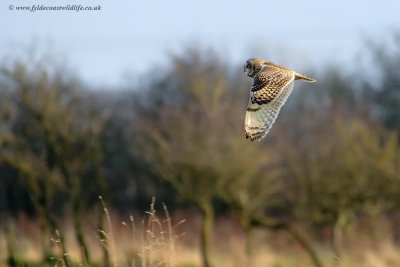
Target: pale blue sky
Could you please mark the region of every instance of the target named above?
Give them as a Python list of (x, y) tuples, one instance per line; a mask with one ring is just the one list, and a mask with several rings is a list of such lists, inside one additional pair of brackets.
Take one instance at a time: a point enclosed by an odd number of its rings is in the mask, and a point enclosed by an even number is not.
[[(152, 66), (165, 64), (169, 52), (180, 52), (187, 44), (199, 44), (203, 47), (212, 47), (224, 57), (228, 57), (233, 64), (240, 64), (250, 57), (264, 57), (297, 69), (312, 68), (316, 70), (321, 66), (330, 62), (337, 64), (351, 64), (362, 51), (363, 37), (381, 41), (388, 36), (392, 30), (400, 28), (400, 0), (366, 1), (336, 0), (276, 1), (221, 1), (211, 0), (193, 1), (171, 0), (126, 1), (120, 0), (1, 0), (0, 9), (0, 58), (9, 57), (22, 53), (26, 47), (35, 44), (38, 50), (48, 50), (68, 65), (86, 81), (98, 86), (110, 86), (123, 83), (127, 74), (138, 77)], [(10, 11), (9, 6), (27, 6), (40, 5), (101, 5), (102, 11), (37, 11), (32, 13), (28, 11)]]

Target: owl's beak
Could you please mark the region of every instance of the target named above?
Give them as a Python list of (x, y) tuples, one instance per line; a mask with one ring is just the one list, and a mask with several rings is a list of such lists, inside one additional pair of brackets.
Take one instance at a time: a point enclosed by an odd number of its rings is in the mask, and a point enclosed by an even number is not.
[(246, 63), (243, 67), (243, 72), (245, 72), (248, 76), (249, 74), (251, 70), (252, 69), (247, 68), (247, 64)]

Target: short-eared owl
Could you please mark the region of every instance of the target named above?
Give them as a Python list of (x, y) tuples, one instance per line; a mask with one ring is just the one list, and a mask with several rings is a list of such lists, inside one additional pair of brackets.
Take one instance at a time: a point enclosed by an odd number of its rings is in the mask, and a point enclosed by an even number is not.
[(244, 71), (248, 76), (254, 78), (250, 90), (250, 99), (246, 110), (245, 123), (245, 136), (252, 141), (260, 140), (266, 136), (276, 119), (279, 113), (281, 108), (286, 101), (292, 90), (294, 80), (302, 79), (308, 82), (315, 82), (315, 80), (304, 75), (274, 63), (269, 61), (255, 58), (248, 59), (244, 67)]

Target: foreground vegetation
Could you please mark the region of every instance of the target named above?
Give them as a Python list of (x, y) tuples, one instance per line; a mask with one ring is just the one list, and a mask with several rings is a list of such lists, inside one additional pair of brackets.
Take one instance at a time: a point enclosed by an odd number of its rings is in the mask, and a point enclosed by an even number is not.
[[(384, 267), (399, 259), (394, 255), (378, 257), (380, 249), (397, 251), (400, 196), (400, 97), (400, 40), (395, 36), (390, 44), (370, 44), (368, 58), (372, 59), (360, 68), (362, 73), (346, 74), (333, 66), (319, 72), (316, 85), (298, 85), (276, 124), (264, 142), (251, 144), (243, 136), (243, 120), (249, 83), (237, 68), (226, 68), (231, 64), (222, 61), (211, 51), (188, 49), (181, 55), (172, 56), (169, 65), (133, 88), (116, 88), (104, 91), (90, 87), (55, 65), (41, 59), (17, 60), (3, 63), (0, 70), (0, 224), (6, 237), (3, 241), (9, 265), (19, 265), (27, 260), (13, 254), (24, 248), (12, 237), (24, 231), (19, 218), (26, 215), (40, 233), (36, 239), (30, 236), (29, 240), (36, 243), (37, 261), (64, 264), (76, 262), (83, 265), (100, 264), (107, 266), (177, 266), (179, 257), (175, 256), (175, 241), (169, 215), (159, 221), (150, 213), (149, 229), (167, 223), (167, 231), (160, 230), (162, 251), (157, 255), (163, 260), (149, 262), (140, 250), (150, 246), (142, 241), (133, 249), (137, 235), (126, 245), (113, 236), (112, 225), (120, 225), (120, 221), (112, 222), (104, 204), (121, 217), (146, 210), (150, 199), (154, 196), (166, 203), (172, 213), (201, 214), (197, 219), (186, 223), (193, 240), (199, 236), (199, 245), (187, 248), (199, 248), (200, 258), (192, 264), (227, 266), (221, 263), (217, 252), (224, 242), (218, 241), (221, 229), (215, 222), (224, 217), (239, 223), (240, 227), (231, 232), (234, 241), (237, 235), (244, 256), (240, 266), (266, 266), (256, 260), (259, 254), (279, 253), (272, 247), (279, 247), (278, 240), (287, 240), (287, 251), (297, 250), (291, 264), (279, 257), (267, 263), (287, 266), (318, 266), (340, 264), (359, 266), (359, 262), (376, 266), (368, 259), (350, 255), (347, 245), (356, 239), (362, 243), (353, 254), (372, 258)], [(80, 256), (70, 261), (72, 246)], [(107, 244), (96, 253), (93, 244)], [(122, 257), (117, 257), (120, 251), (131, 251)], [(260, 241), (260, 233), (270, 236)], [(235, 258), (235, 250), (227, 258)], [(370, 242), (379, 246), (375, 251)], [(198, 222), (199, 229), (191, 231)], [(168, 260), (160, 255), (172, 256)]]
[[(43, 248), (38, 246), (40, 229), (38, 222), (22, 215), (9, 222), (8, 233), (1, 232), (0, 239), (0, 260), (4, 266), (7, 261), (10, 266), (201, 266), (201, 256), (198, 249), (197, 238), (200, 228), (198, 214), (189, 212), (176, 212), (170, 215), (166, 213), (161, 203), (156, 203), (149, 208), (147, 212), (132, 216), (121, 217), (111, 212), (105, 231), (107, 239), (101, 241), (97, 236), (97, 228), (93, 214), (85, 214), (83, 227), (92, 259), (92, 263), (83, 263), (80, 257), (81, 250), (73, 237), (73, 223), (69, 220), (63, 220), (60, 224), (66, 235), (65, 245), (67, 249), (67, 262), (63, 259), (59, 241), (55, 235), (50, 248), (52, 253), (48, 254), (45, 263), (42, 257), (44, 252)], [(246, 234), (237, 219), (226, 217), (219, 217), (215, 222), (215, 229), (213, 233), (213, 250), (210, 254), (215, 266), (310, 266), (306, 252), (294, 241), (292, 237), (283, 231), (266, 231), (261, 228), (255, 228), (253, 241), (254, 247), (250, 260), (245, 252), (246, 242)], [(400, 258), (397, 246), (391, 239), (390, 227), (386, 221), (381, 218), (375, 218), (366, 226), (365, 222), (349, 227), (338, 244), (342, 249), (340, 256), (334, 254), (327, 243), (320, 241), (317, 250), (323, 266), (397, 266), (400, 262)], [(104, 258), (104, 247), (108, 252), (108, 259)], [(188, 217), (188, 220), (179, 220), (183, 216)]]

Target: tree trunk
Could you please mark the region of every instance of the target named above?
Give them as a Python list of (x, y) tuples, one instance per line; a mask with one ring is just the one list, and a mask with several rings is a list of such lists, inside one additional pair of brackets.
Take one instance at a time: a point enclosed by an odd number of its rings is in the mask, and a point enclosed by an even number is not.
[(253, 242), (254, 244), (253, 236), (254, 238), (253, 232), (254, 228), (251, 224), (251, 219), (245, 211), (244, 213), (244, 209), (240, 209), (239, 214), (238, 212), (240, 222), (245, 232), (246, 238), (246, 244), (245, 248), (246, 258), (246, 262), (245, 266), (249, 267), (253, 266), (253, 259), (254, 249)]
[(201, 211), (203, 215), (202, 221), (201, 234), (201, 253), (203, 265), (203, 267), (211, 267), (210, 258), (211, 241), (213, 229), (214, 215), (214, 211), (211, 202), (206, 200), (199, 203), (198, 203)]
[(8, 222), (7, 221), (5, 237), (7, 250), (8, 254), (7, 259), (8, 266), (11, 267), (20, 266), (20, 265), (17, 261), (17, 259), (15, 255), (15, 248), (14, 229), (14, 223), (13, 223), (10, 218)]
[(293, 227), (285, 223), (280, 223), (280, 222), (268, 219), (266, 218), (259, 217), (255, 218), (252, 218), (253, 222), (255, 225), (259, 225), (269, 229), (279, 230), (277, 229), (285, 230), (305, 249), (311, 259), (312, 264), (316, 267), (321, 267), (323, 266), (319, 257), (317, 253), (313, 247), (312, 247), (311, 243), (306, 237)]
[(99, 239), (102, 244), (103, 261), (103, 265), (104, 267), (108, 267), (112, 266), (111, 262), (108, 248), (106, 244), (104, 244), (104, 240), (108, 239), (105, 233), (106, 229), (105, 228), (105, 216), (104, 207), (102, 203), (102, 201), (101, 200), (99, 206), (98, 223), (98, 227), (97, 225), (98, 231), (98, 235)]
[(80, 197), (80, 187), (78, 177), (70, 177), (71, 181), (70, 196), (72, 202), (73, 222), (74, 227), (75, 231), (75, 236), (80, 248), (81, 254), (81, 259), (83, 264), (86, 265), (90, 263), (90, 257), (87, 245), (84, 236), (82, 228), (82, 203)]
[(253, 266), (253, 262), (254, 246), (253, 247), (254, 240), (253, 227), (252, 227), (249, 225), (245, 227), (246, 237), (246, 266), (250, 267)]
[(315, 267), (321, 267), (323, 266), (315, 250), (312, 246), (309, 240), (307, 240), (307, 238), (297, 230), (289, 226), (287, 229), (287, 230), (300, 245), (306, 250), (310, 257), (312, 262)]

